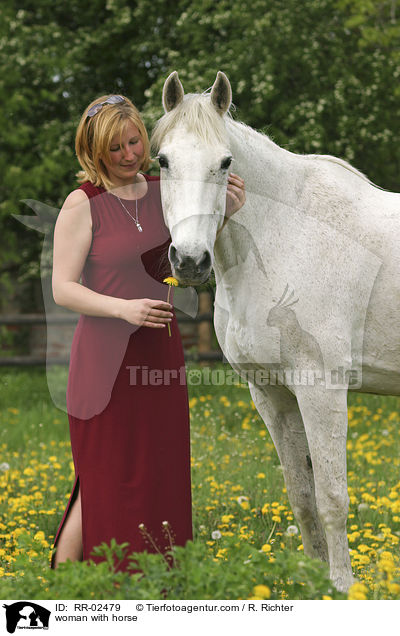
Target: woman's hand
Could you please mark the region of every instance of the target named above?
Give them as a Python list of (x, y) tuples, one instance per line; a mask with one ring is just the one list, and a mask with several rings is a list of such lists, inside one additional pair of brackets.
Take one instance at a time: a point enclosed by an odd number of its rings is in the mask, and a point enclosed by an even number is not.
[(161, 300), (154, 300), (146, 298), (140, 299), (121, 299), (121, 308), (119, 312), (119, 317), (134, 325), (155, 328), (163, 328), (170, 322), (173, 316), (171, 304)]
[(226, 200), (226, 206), (225, 217), (228, 219), (244, 205), (246, 199), (245, 192), (245, 187), (244, 180), (240, 177), (233, 173), (229, 174), (227, 189)]
[(216, 237), (217, 239), (228, 219), (243, 206), (246, 201), (244, 179), (233, 173), (229, 173), (226, 197), (226, 204), (225, 215), (221, 227), (217, 230)]

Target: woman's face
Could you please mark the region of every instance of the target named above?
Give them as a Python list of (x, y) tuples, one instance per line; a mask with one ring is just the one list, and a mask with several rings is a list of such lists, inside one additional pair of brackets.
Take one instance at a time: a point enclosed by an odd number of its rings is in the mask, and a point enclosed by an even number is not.
[(130, 121), (128, 121), (122, 133), (121, 142), (118, 134), (113, 137), (109, 148), (110, 154), (110, 161), (106, 157), (102, 157), (103, 162), (107, 169), (108, 175), (115, 186), (127, 185), (132, 183), (136, 175), (139, 171), (143, 162), (144, 154), (144, 148), (141, 136), (136, 126)]

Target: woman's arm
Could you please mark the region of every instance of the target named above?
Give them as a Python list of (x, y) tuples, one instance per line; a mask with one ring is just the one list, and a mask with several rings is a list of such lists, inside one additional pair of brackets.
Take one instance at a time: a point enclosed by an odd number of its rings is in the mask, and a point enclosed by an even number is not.
[(92, 237), (92, 226), (90, 208), (90, 202), (86, 194), (81, 190), (74, 190), (66, 199), (57, 219), (54, 235), (52, 289), (55, 303), (82, 314), (93, 316), (120, 318), (124, 319), (132, 324), (153, 327), (164, 327), (172, 315), (170, 311), (171, 305), (161, 300), (143, 299), (135, 299), (129, 300), (110, 296), (98, 293), (78, 283), (90, 248)]

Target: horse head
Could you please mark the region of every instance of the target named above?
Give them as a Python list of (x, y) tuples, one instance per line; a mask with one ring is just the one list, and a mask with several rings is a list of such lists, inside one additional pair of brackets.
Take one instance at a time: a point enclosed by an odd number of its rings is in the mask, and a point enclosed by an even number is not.
[(225, 212), (226, 190), (229, 169), (232, 159), (223, 117), (230, 107), (232, 94), (229, 81), (223, 72), (219, 72), (210, 92), (199, 94), (185, 94), (177, 72), (173, 72), (166, 80), (163, 88), (162, 101), (165, 113), (157, 123), (152, 135), (152, 147), (156, 151), (160, 166), (162, 203), (165, 222), (169, 229), (172, 240), (169, 250), (169, 256), (174, 276), (183, 284), (198, 285), (208, 280), (213, 264), (213, 252), (217, 231), (222, 226)]

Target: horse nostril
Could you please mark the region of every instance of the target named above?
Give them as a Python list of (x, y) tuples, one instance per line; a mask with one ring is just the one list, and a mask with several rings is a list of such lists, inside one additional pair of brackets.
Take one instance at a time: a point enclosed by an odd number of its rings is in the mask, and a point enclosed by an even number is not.
[(211, 268), (211, 255), (206, 249), (199, 258), (195, 258), (176, 249), (176, 247), (171, 244), (169, 250), (169, 259), (177, 275), (183, 275), (187, 277), (190, 276), (194, 278), (201, 276)]
[(193, 269), (194, 262), (193, 258), (189, 256), (185, 256), (181, 257), (178, 255), (176, 258), (175, 269), (179, 270), (180, 271), (184, 270)]
[(209, 252), (205, 251), (201, 258), (197, 261), (196, 262), (197, 267), (197, 271), (200, 272), (205, 270), (209, 268), (211, 264), (211, 257)]
[(171, 261), (171, 262), (175, 262), (176, 258), (176, 249), (171, 243), (169, 250), (169, 257)]
[(171, 243), (169, 250), (169, 259), (174, 268), (178, 270), (182, 269), (183, 265), (184, 265), (182, 260), (175, 247)]

